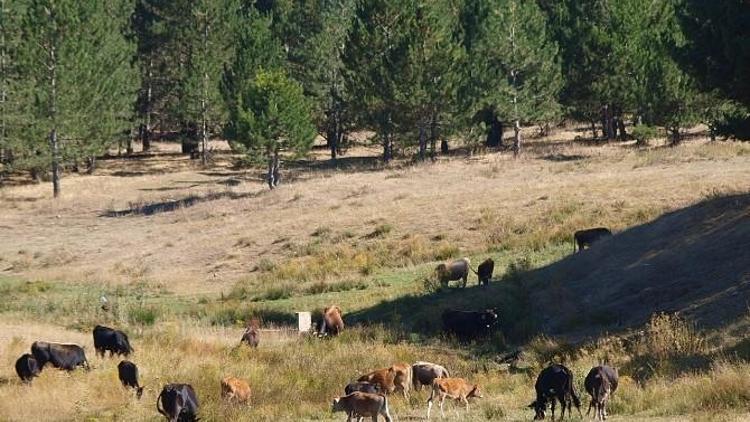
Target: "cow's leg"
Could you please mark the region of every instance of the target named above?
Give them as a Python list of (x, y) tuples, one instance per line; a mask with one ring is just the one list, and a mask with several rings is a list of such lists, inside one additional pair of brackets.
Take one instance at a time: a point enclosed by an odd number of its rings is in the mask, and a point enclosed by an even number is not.
[[(594, 403), (594, 399), (590, 400), (587, 412), (587, 417), (589, 416), (591, 408)], [(597, 411), (596, 407), (595, 409), (595, 413)]]
[(444, 412), (444, 407), (445, 395), (441, 395), (440, 398), (440, 404), (439, 402), (441, 413), (441, 417), (443, 418), (445, 417)]
[(465, 408), (468, 414), (469, 410), (469, 403), (466, 397), (465, 396), (461, 396), (460, 398), (463, 403), (465, 404)]
[(433, 404), (432, 397), (428, 400), (428, 405), (427, 418), (429, 421), (430, 415), (431, 408)]
[(555, 418), (555, 412), (556, 402), (554, 398), (551, 401), (551, 407), (552, 421), (554, 422)]

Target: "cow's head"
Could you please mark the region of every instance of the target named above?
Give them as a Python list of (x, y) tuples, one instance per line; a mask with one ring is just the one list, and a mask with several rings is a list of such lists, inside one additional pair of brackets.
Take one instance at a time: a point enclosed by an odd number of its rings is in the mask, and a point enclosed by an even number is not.
[(535, 411), (535, 415), (534, 420), (544, 420), (545, 418), (546, 405), (546, 401), (540, 400), (538, 399), (531, 403), (528, 407)]
[(498, 316), (494, 309), (488, 309), (484, 312), (483, 312), (481, 317), (482, 321), (485, 326), (485, 328), (489, 329), (493, 327), (498, 321)]
[(472, 389), (468, 395), (467, 398), (472, 397), (479, 398), (483, 398), (483, 396), (481, 392), (478, 384), (475, 384)]
[(346, 410), (343, 405), (341, 401), (341, 397), (335, 397), (332, 402), (332, 412), (342, 411)]

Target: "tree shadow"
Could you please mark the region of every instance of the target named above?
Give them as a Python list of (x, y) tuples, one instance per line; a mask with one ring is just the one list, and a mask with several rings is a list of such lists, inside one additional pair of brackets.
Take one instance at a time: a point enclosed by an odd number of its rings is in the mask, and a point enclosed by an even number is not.
[(107, 211), (101, 214), (100, 217), (108, 217), (112, 218), (123, 217), (134, 215), (147, 216), (170, 212), (180, 209), (190, 207), (200, 203), (224, 199), (229, 199), (233, 200), (259, 197), (268, 191), (262, 190), (257, 192), (243, 193), (228, 192), (210, 193), (203, 195), (191, 195), (180, 199), (146, 204), (142, 205), (138, 204), (134, 205), (127, 209), (119, 210)]
[(542, 160), (557, 162), (564, 162), (577, 161), (582, 160), (588, 157), (582, 155), (574, 154), (571, 155), (559, 153), (557, 154), (551, 154), (541, 157)]

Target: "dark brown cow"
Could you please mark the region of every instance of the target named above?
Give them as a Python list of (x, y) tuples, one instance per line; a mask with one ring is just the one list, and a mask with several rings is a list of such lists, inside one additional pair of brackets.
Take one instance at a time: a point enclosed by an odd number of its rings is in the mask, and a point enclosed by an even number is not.
[(552, 419), (554, 422), (555, 406), (555, 399), (560, 402), (562, 408), (560, 421), (564, 417), (566, 406), (570, 415), (572, 412), (572, 405), (575, 405), (580, 415), (580, 400), (575, 391), (572, 372), (567, 367), (558, 364), (554, 364), (541, 371), (535, 384), (536, 400), (528, 406), (535, 411), (534, 420), (544, 420), (548, 401), (551, 403), (552, 415)]
[(493, 274), (494, 268), (494, 261), (490, 258), (488, 258), (479, 265), (477, 271), (474, 272), (478, 277), (478, 285), (489, 285), (491, 279)]
[(604, 365), (592, 368), (585, 379), (584, 385), (591, 398), (587, 414), (589, 414), (592, 406), (595, 408), (595, 419), (606, 420), (607, 415), (606, 406), (609, 399), (616, 390), (618, 385), (619, 377), (617, 369)]
[(89, 369), (89, 365), (82, 347), (74, 344), (64, 344), (35, 341), (31, 347), (31, 351), (39, 366), (40, 370), (49, 362), (56, 368), (71, 371), (80, 366)]
[(138, 370), (137, 366), (133, 363), (126, 360), (122, 360), (118, 365), (118, 377), (122, 384), (126, 387), (133, 387), (136, 391), (136, 396), (139, 400), (141, 398), (143, 391), (143, 387), (139, 385), (138, 378)]
[(599, 228), (595, 228), (577, 231), (574, 234), (574, 254), (576, 251), (576, 244), (578, 247), (578, 252), (582, 251), (584, 248), (588, 248), (595, 242), (607, 237), (612, 237), (612, 232), (608, 228), (600, 227)]
[(16, 361), (15, 366), (16, 372), (21, 380), (25, 383), (29, 383), (36, 377), (41, 373), (41, 369), (36, 360), (31, 354), (25, 353)]
[(194, 390), (190, 384), (166, 384), (163, 388), (157, 399), (157, 408), (158, 412), (166, 417), (171, 422), (193, 422), (199, 420), (197, 414), (199, 406), (198, 400)]

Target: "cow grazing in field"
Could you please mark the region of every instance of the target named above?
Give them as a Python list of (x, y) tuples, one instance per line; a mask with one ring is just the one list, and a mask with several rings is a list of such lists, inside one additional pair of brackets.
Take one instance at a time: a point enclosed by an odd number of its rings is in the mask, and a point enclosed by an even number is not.
[(344, 323), (342, 317), (342, 311), (338, 306), (334, 305), (327, 307), (323, 310), (323, 314), (320, 326), (318, 331), (322, 335), (327, 335), (336, 336), (344, 330)]
[(247, 327), (245, 331), (242, 336), (240, 344), (246, 344), (253, 348), (257, 348), (259, 344), (259, 332), (257, 328), (253, 327)]
[(40, 370), (49, 362), (56, 368), (71, 371), (80, 365), (89, 370), (89, 365), (82, 347), (74, 344), (62, 344), (37, 341), (32, 344), (31, 349), (32, 354), (37, 362)]
[(441, 416), (444, 416), (443, 406), (446, 397), (451, 398), (457, 401), (465, 404), (466, 411), (469, 412), (469, 404), (468, 399), (474, 397), (479, 398), (483, 398), (478, 384), (471, 384), (461, 378), (437, 378), (433, 380), (432, 390), (428, 402), (427, 420), (429, 419), (434, 397), (437, 395), (439, 400), (439, 405), (441, 412)]
[(16, 372), (21, 380), (25, 383), (29, 383), (36, 377), (41, 373), (41, 369), (36, 360), (31, 354), (26, 353), (19, 357), (16, 362), (15, 365)]
[(448, 333), (454, 334), (460, 341), (464, 342), (469, 341), (487, 336), (491, 334), (498, 322), (498, 317), (494, 309), (489, 309), (484, 311), (474, 311), (448, 310), (444, 311), (442, 315), (443, 329)]
[(573, 244), (574, 248), (574, 252), (576, 252), (576, 244), (578, 247), (579, 252), (585, 248), (589, 247), (595, 242), (607, 237), (612, 237), (612, 232), (608, 228), (598, 227), (600, 228), (595, 228), (577, 231), (574, 234), (574, 240)]
[(478, 285), (489, 285), (491, 279), (493, 274), (494, 268), (494, 261), (490, 258), (488, 258), (479, 265), (477, 271), (474, 272), (478, 277)]
[(617, 369), (604, 365), (592, 368), (585, 379), (584, 385), (586, 390), (591, 397), (587, 414), (589, 414), (592, 406), (595, 408), (595, 419), (605, 420), (607, 416), (606, 406), (609, 399), (616, 390), (619, 382), (619, 377)]
[(236, 377), (228, 376), (221, 380), (221, 396), (229, 401), (248, 402), (251, 396), (251, 389), (248, 383), (244, 380)]
[(391, 422), (392, 418), (389, 412), (387, 399), (385, 395), (359, 392), (354, 392), (350, 394), (342, 397), (337, 397), (333, 399), (332, 408), (332, 412), (337, 412), (342, 411), (347, 413), (347, 422), (350, 422), (355, 416), (359, 420), (363, 417), (371, 417), (373, 422), (377, 422), (379, 414), (383, 416), (386, 422)]
[(437, 266), (435, 270), (438, 280), (440, 284), (447, 287), (449, 282), (460, 280), (462, 281), (462, 287), (466, 287), (467, 282), (470, 269), (470, 262), (469, 258), (463, 258), (447, 263), (442, 263)]
[(356, 391), (367, 393), (376, 394), (381, 393), (380, 385), (364, 381), (360, 382), (353, 382), (346, 385), (345, 390), (345, 395), (348, 395)]
[(421, 390), (421, 386), (433, 386), (433, 381), (437, 378), (446, 378), (450, 377), (448, 370), (440, 365), (428, 362), (419, 361), (412, 364), (412, 376), (413, 386), (415, 390)]
[(406, 398), (412, 383), (412, 369), (410, 365), (406, 363), (396, 363), (390, 367), (378, 369), (360, 377), (357, 381), (362, 382), (367, 382), (378, 385), (381, 392), (389, 394), (399, 389)]
[(133, 363), (127, 360), (122, 360), (118, 365), (118, 377), (124, 387), (133, 387), (136, 391), (136, 396), (139, 400), (141, 398), (143, 391), (143, 387), (139, 385), (138, 378), (138, 370), (137, 366)]
[(158, 412), (166, 417), (171, 422), (190, 422), (199, 420), (197, 414), (199, 407), (198, 399), (192, 386), (188, 384), (166, 384), (163, 388), (157, 399), (157, 408)]
[(97, 354), (98, 354), (103, 358), (106, 352), (109, 351), (111, 358), (114, 354), (121, 355), (128, 357), (133, 350), (129, 342), (127, 335), (122, 331), (99, 325), (97, 325), (93, 330), (94, 346)]
[(564, 417), (566, 406), (569, 412), (569, 416), (572, 412), (572, 404), (574, 404), (580, 413), (580, 400), (575, 391), (573, 383), (573, 374), (567, 367), (557, 364), (553, 364), (540, 372), (535, 385), (536, 395), (536, 400), (528, 406), (535, 410), (535, 415), (534, 420), (544, 420), (547, 404), (551, 401), (552, 415), (552, 419), (554, 422), (555, 406), (555, 398), (559, 401), (562, 407), (561, 416), (560, 421)]

